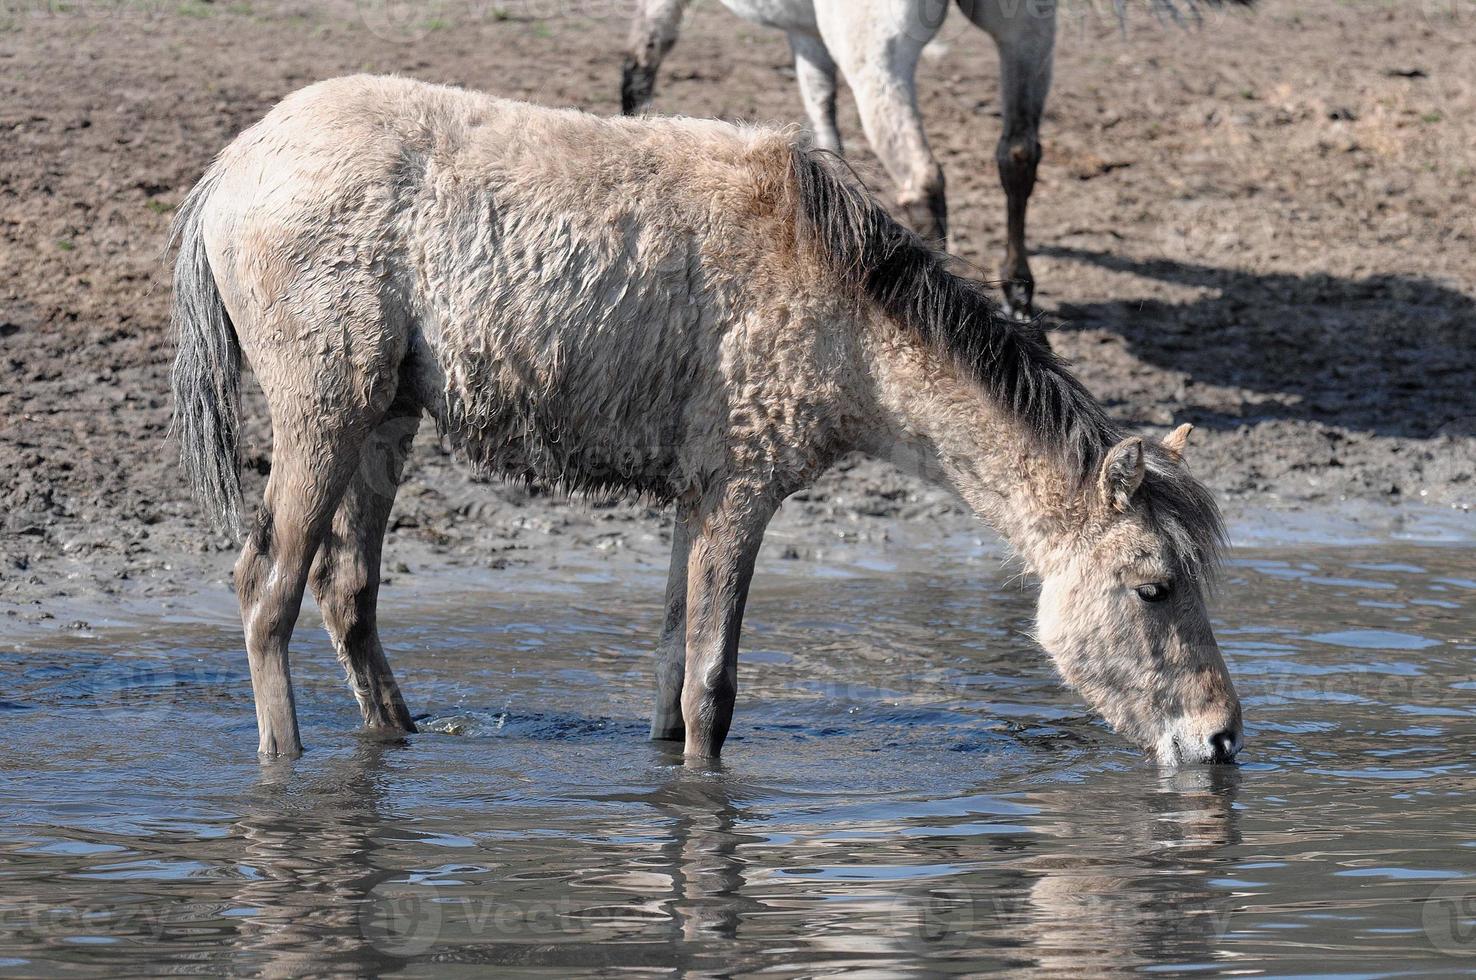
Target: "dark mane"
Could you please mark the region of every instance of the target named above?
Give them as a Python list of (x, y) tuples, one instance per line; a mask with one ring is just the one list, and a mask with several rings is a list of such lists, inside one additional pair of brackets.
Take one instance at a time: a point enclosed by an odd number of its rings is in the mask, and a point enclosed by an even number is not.
[[(954, 274), (946, 268), (947, 258), (893, 219), (865, 191), (842, 178), (815, 152), (795, 147), (790, 156), (790, 175), (797, 198), (797, 231), (803, 245), (821, 252), (839, 275), (894, 320), (938, 350), (951, 356), (994, 402), (1022, 421), (1082, 490), (1091, 487), (1107, 453), (1124, 435), (1098, 402), (1068, 370), (1037, 329), (1005, 319), (983, 285)], [(1223, 545), (1225, 530), (1211, 494), (1154, 440), (1146, 440), (1148, 471), (1143, 488), (1153, 521), (1168, 538), (1191, 575), (1209, 578)]]
[(1026, 424), (1041, 442), (1041, 448), (1057, 456), (1068, 472), (1085, 481), (1120, 434), (1093, 396), (1072, 376), (1037, 331), (1005, 319), (982, 285), (955, 275), (945, 268), (946, 258), (892, 218), (863, 190), (845, 181), (814, 153), (796, 149), (792, 155), (792, 177), (798, 194), (800, 235), (829, 255), (838, 273), (893, 319), (957, 361), (995, 402)]

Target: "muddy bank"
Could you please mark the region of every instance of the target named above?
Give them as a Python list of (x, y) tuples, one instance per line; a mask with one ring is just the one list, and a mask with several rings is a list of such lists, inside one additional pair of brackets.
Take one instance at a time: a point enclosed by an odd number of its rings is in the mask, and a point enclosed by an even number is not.
[[(1248, 526), (1267, 508), (1325, 508), (1345, 501), (1462, 513), (1476, 500), (1476, 283), (1470, 194), (1476, 163), (1475, 25), (1466, 6), (1266, 2), (1256, 14), (1214, 18), (1197, 34), (1073, 13), (1064, 20), (1041, 181), (1031, 212), (1034, 266), (1053, 341), (1119, 419), (1152, 432), (1194, 421), (1193, 464)], [(366, 23), (353, 4), (11, 5), (0, 10), (0, 598), (14, 618), (64, 617), (80, 604), (177, 593), (226, 578), (235, 544), (209, 532), (175, 472), (168, 430), (167, 272), (160, 258), (170, 214), (213, 153), (284, 94), (316, 79), (358, 70), (393, 71), (601, 113), (616, 111), (621, 11), (598, 5), (590, 17), (446, 1), (427, 18)], [(473, 479), (422, 438), (400, 499), (388, 551), (391, 577), (432, 564), (543, 568), (622, 552), (662, 562), (660, 516), (621, 501), (575, 502)], [(1002, 250), (1002, 196), (990, 161), (998, 127), (997, 64), (987, 39), (955, 17), (920, 69), (923, 109), (948, 178), (957, 255), (987, 272)], [(659, 83), (658, 110), (787, 122), (802, 118), (783, 37), (742, 25), (714, 4), (697, 5)], [(870, 462), (853, 462), (786, 508), (797, 541), (877, 540), (902, 526), (968, 534), (969, 519), (945, 497)], [(271, 453), (259, 400), (253, 397), (245, 443), (249, 493), (257, 493)], [(847, 96), (841, 120), (855, 164), (882, 188)]]

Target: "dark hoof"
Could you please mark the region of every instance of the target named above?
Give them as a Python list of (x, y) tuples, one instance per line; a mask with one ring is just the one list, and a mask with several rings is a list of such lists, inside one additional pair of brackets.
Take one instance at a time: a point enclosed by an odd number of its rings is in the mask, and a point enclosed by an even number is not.
[(1011, 280), (1003, 283), (1002, 311), (1006, 317), (1018, 323), (1031, 322), (1037, 314), (1033, 306), (1033, 281)]
[(634, 58), (628, 56), (622, 67), (621, 104), (622, 115), (631, 116), (640, 114), (652, 98), (656, 72), (639, 65)]

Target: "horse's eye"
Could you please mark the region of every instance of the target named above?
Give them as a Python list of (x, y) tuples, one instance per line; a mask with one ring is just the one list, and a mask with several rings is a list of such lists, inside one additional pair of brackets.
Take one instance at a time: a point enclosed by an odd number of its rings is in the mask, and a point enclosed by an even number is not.
[(1166, 583), (1150, 583), (1138, 587), (1134, 590), (1141, 599), (1146, 602), (1159, 602), (1168, 598), (1172, 591), (1170, 585)]

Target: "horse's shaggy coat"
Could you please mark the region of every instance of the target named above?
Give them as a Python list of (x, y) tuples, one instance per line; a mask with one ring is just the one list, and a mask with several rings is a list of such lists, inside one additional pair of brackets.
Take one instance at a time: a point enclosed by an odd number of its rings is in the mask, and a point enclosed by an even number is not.
[[(1239, 709), (1204, 616), (1201, 586), (1217, 552), (1221, 529), (1212, 501), (1179, 461), (1183, 432), (1165, 446), (1122, 435), (1033, 330), (1003, 321), (982, 292), (786, 133), (697, 120), (606, 120), (391, 78), (356, 77), (318, 84), (291, 96), (225, 150), (180, 210), (174, 311), (181, 342), (173, 381), (185, 472), (211, 510), (233, 525), (241, 509), (235, 445), (241, 357), (250, 363), (272, 413), (274, 456), (264, 502), (236, 567), (263, 753), (300, 749), (286, 650), (304, 589), (311, 585), (369, 725), (414, 730), (376, 634), (379, 550), (408, 446), (424, 413), (458, 454), (496, 475), (577, 489), (617, 489), (673, 504), (677, 513), (652, 734), (685, 739), (690, 756), (715, 755), (728, 729), (736, 690), (738, 629), (763, 530), (779, 503), (849, 450), (867, 451), (948, 486), (1004, 535), (1043, 580), (1040, 635), (1065, 675), (1122, 731), (1168, 758), (1224, 756), (1239, 742)], [(1173, 601), (1148, 610), (1133, 594), (1142, 583), (1177, 583)]]

